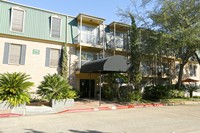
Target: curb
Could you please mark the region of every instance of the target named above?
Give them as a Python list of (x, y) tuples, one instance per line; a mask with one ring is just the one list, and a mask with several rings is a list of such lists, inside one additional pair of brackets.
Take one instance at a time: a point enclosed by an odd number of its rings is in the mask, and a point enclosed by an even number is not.
[(24, 116), (21, 114), (10, 113), (6, 113), (4, 114), (0, 114), (0, 118), (11, 117)]
[(110, 107), (106, 106), (106, 107), (90, 108), (76, 109), (72, 109), (66, 110), (59, 112), (57, 112), (57, 114), (66, 113), (73, 113), (82, 112), (86, 112), (101, 111), (111, 110), (124, 109), (139, 108), (149, 107), (153, 107), (166, 106), (163, 104), (160, 103), (156, 104), (146, 104), (132, 105), (133, 104), (127, 105), (121, 105)]
[[(67, 109), (53, 114), (69, 113), (73, 113), (86, 112), (104, 111), (111, 110), (129, 109), (134, 108), (140, 108), (153, 107), (168, 106), (182, 105), (186, 105), (186, 102), (185, 104), (181, 103), (174, 104), (168, 103), (169, 104), (159, 103), (154, 103), (150, 104), (136, 104), (120, 105), (110, 107), (108, 106), (93, 108), (89, 108), (73, 109)], [(10, 113), (6, 113), (4, 114), (0, 114), (0, 118), (11, 117), (25, 116), (22, 114)]]

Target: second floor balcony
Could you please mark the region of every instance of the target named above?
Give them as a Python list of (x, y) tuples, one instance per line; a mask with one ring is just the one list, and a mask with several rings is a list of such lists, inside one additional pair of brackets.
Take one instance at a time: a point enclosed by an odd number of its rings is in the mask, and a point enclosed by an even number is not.
[(128, 44), (129, 40), (128, 37), (126, 33), (122, 34), (124, 33), (114, 35), (113, 33), (107, 33), (106, 36), (106, 40), (105, 38), (106, 42), (106, 48), (111, 49), (115, 49), (128, 50), (129, 48), (129, 42)]
[(75, 42), (80, 44), (80, 43), (93, 46), (101, 46), (101, 44), (102, 44), (100, 40), (101, 40), (100, 37), (100, 35), (99, 34), (95, 34), (82, 31), (81, 33), (76, 36), (75, 41)]

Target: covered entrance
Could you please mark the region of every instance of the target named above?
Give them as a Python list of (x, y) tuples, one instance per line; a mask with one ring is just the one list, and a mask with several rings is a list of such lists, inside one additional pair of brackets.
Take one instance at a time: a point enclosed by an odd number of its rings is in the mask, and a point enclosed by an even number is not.
[(95, 84), (95, 80), (87, 79), (80, 79), (80, 98), (94, 98), (94, 92)]
[(81, 66), (80, 72), (83, 73), (123, 73), (127, 72), (127, 71), (129, 67), (129, 63), (126, 58), (126, 57), (119, 55), (115, 55), (117, 56), (112, 56), (102, 59), (92, 61), (88, 62)]
[(101, 103), (101, 94), (102, 82), (103, 74), (110, 73), (126, 73), (128, 70), (130, 65), (126, 57), (119, 55), (115, 55), (117, 56), (112, 56), (102, 59), (92, 61), (88, 62), (81, 66), (80, 73), (96, 73), (100, 74), (99, 79), (99, 106)]

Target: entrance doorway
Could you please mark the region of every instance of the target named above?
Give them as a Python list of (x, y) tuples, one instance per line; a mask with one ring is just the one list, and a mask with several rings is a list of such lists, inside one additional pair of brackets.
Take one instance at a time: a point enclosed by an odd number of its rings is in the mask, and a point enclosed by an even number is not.
[(80, 79), (80, 97), (83, 98), (94, 98), (94, 92), (95, 84), (95, 80), (84, 79)]

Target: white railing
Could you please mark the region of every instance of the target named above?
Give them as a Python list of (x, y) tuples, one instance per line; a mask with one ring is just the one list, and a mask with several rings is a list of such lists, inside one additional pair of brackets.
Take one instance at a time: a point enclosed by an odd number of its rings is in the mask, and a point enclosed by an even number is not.
[(113, 33), (107, 33), (106, 36), (106, 40), (107, 48), (117, 48), (126, 49), (128, 44), (126, 43), (128, 42), (126, 38), (123, 36), (118, 35), (114, 36)]
[[(75, 42), (78, 43), (84, 43), (94, 45), (100, 45), (100, 35), (96, 34), (90, 34), (86, 32), (81, 32), (81, 36), (80, 33), (79, 35), (75, 37)], [(80, 38), (81, 37), (81, 40)]]

